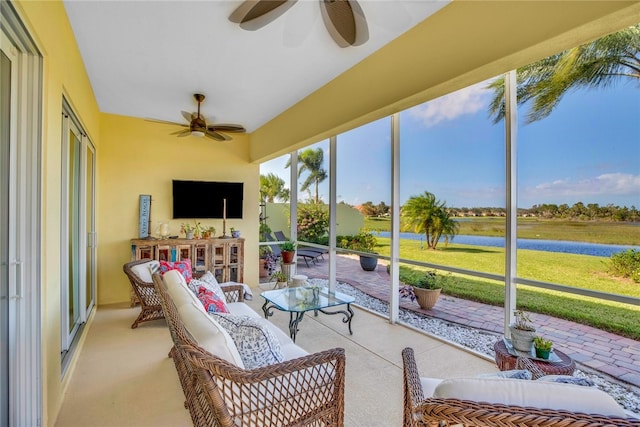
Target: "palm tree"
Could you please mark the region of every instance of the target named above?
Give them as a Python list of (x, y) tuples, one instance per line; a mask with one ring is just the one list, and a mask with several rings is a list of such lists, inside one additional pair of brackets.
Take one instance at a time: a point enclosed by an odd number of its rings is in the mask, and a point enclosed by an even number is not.
[(266, 175), (260, 175), (260, 201), (273, 203), (277, 198), (287, 203), (290, 195), (289, 190), (285, 188), (285, 184), (284, 180), (273, 173), (270, 173)]
[[(607, 87), (621, 80), (630, 78), (635, 81), (640, 78), (640, 25), (635, 25), (586, 44), (570, 49), (520, 68), (517, 71), (517, 103), (522, 104), (532, 101), (531, 109), (527, 117), (527, 124), (547, 117), (558, 104), (564, 94), (573, 89)], [(493, 81), (489, 86), (494, 92), (490, 108), (490, 114), (496, 123), (503, 119), (505, 114), (504, 77)]]
[(429, 249), (435, 249), (441, 236), (445, 234), (446, 242), (457, 234), (460, 225), (452, 219), (445, 207), (445, 203), (437, 200), (435, 195), (426, 190), (422, 195), (410, 197), (402, 208), (401, 215), (405, 226), (411, 228), (417, 233), (425, 233), (426, 241)]
[[(315, 204), (319, 203), (319, 195), (318, 191), (319, 183), (327, 179), (328, 175), (326, 170), (322, 168), (324, 151), (320, 148), (315, 149), (309, 148), (298, 153), (298, 162), (299, 166), (298, 171), (298, 179), (306, 170), (309, 174), (300, 187), (300, 191), (308, 191), (313, 183), (315, 186)], [(284, 167), (290, 167), (292, 161), (289, 159)]]

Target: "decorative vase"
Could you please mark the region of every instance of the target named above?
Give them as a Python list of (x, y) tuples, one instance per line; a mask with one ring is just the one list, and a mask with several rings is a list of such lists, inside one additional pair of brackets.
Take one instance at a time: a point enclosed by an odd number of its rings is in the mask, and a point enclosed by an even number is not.
[(282, 258), (282, 262), (286, 264), (290, 264), (294, 261), (293, 260), (295, 253), (294, 251), (281, 251)]
[(425, 309), (431, 309), (436, 303), (438, 299), (441, 292), (441, 288), (435, 289), (426, 289), (413, 287), (414, 292), (415, 296), (420, 308)]
[(549, 359), (551, 349), (543, 349), (535, 348), (536, 353), (536, 357), (543, 359)]
[(360, 255), (359, 257), (361, 268), (366, 271), (373, 271), (377, 268), (378, 257), (374, 255), (372, 256), (368, 256)]
[(186, 239), (190, 240), (194, 238), (194, 232), (192, 231), (190, 231), (185, 233), (186, 235)]
[(524, 330), (516, 328), (512, 325), (510, 325), (511, 339), (513, 347), (517, 350), (525, 352), (530, 352), (535, 334), (535, 330)]

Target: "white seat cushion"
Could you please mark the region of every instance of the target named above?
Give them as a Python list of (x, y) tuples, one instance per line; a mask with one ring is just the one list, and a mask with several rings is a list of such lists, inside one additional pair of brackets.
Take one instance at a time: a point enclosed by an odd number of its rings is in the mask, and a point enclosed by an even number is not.
[(230, 313), (234, 315), (241, 316), (247, 316), (256, 319), (262, 319), (262, 317), (246, 304), (242, 302), (232, 302), (227, 304), (227, 309), (228, 307)]
[(202, 310), (202, 306), (199, 301), (189, 304), (185, 304), (178, 308), (178, 312), (186, 329), (193, 337), (197, 342), (199, 346), (210, 353), (235, 365), (240, 368), (244, 369), (244, 364), (232, 338), (222, 326)]
[(443, 380), (434, 390), (433, 397), (440, 398), (452, 398), (475, 401), (556, 410), (564, 410), (589, 414), (596, 414), (624, 418), (628, 416), (622, 407), (608, 394), (595, 388), (559, 383), (512, 379), (488, 378), (463, 378)]

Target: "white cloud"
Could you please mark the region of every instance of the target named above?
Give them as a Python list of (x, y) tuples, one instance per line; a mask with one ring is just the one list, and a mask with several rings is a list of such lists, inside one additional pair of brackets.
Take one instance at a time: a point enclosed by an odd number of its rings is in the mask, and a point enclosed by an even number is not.
[(431, 127), (443, 121), (449, 121), (461, 116), (466, 115), (473, 114), (481, 110), (486, 110), (491, 92), (486, 89), (489, 82), (484, 81), (420, 105), (408, 110), (411, 116), (422, 122), (427, 127)]
[(640, 197), (640, 175), (636, 175), (620, 173), (609, 173), (600, 175), (596, 177), (575, 181), (571, 179), (561, 179), (539, 184), (532, 188), (525, 189), (522, 196), (539, 200), (554, 200), (558, 198), (566, 198), (564, 199), (583, 197), (616, 196), (633, 196)]

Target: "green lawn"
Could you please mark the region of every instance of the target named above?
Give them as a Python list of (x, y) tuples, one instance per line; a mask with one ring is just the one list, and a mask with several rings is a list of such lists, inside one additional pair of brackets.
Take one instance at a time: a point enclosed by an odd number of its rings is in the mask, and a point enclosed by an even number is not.
[[(589, 325), (635, 339), (640, 340), (640, 307), (616, 303), (524, 286), (518, 286), (517, 307), (533, 312), (543, 313)], [(519, 277), (624, 295), (640, 297), (640, 286), (630, 280), (624, 280), (611, 277), (607, 274), (607, 258), (590, 256), (527, 250), (518, 250), (518, 273)], [(437, 250), (420, 249), (420, 241), (401, 240), (400, 247), (401, 258), (503, 275), (504, 271), (504, 248), (499, 248), (451, 244), (447, 246), (439, 245)], [(467, 276), (459, 276), (455, 284), (442, 291), (447, 294), (463, 298), (495, 305), (503, 305), (504, 297), (504, 284)], [(377, 251), (383, 255), (389, 255), (390, 238), (378, 238)]]

